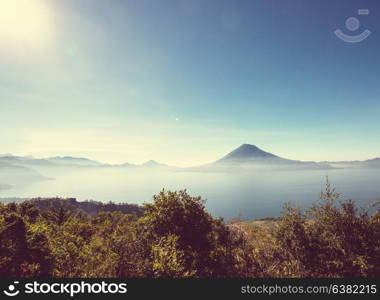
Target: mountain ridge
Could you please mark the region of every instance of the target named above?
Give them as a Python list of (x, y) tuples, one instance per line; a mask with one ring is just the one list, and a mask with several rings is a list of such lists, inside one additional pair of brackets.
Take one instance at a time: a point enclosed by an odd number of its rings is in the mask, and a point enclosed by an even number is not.
[(238, 167), (244, 165), (287, 165), (317, 168), (356, 167), (380, 167), (380, 157), (365, 160), (345, 161), (303, 161), (284, 158), (264, 150), (253, 144), (248, 144), (244, 143), (219, 159), (213, 162), (199, 166), (183, 168), (172, 166), (152, 160), (139, 164), (128, 163), (112, 164), (104, 163), (84, 157), (64, 156), (59, 156), (44, 158), (35, 158), (31, 156), (15, 156), (11, 154), (0, 154), (0, 163), (8, 163), (15, 167), (20, 166), (37, 167), (41, 166), (58, 167), (66, 166), (77, 167), (121, 167), (125, 168), (132, 167), (150, 167), (154, 168), (161, 167), (167, 167), (186, 170), (197, 169), (205, 167), (226, 165)]

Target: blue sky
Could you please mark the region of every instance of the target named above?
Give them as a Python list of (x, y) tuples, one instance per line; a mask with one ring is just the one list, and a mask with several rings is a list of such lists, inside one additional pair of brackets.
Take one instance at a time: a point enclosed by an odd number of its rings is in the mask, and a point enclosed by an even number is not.
[[(181, 166), (197, 165), (214, 160), (243, 143), (251, 143), (273, 153), (293, 159), (325, 160), (365, 159), (380, 156), (379, 118), (380, 114), (380, 20), (380, 5), (378, 1), (244, 0), (235, 1), (115, 0), (27, 0), (0, 0), (0, 4), (8, 14), (0, 13), (0, 20), (10, 15), (9, 27), (0, 31), (0, 86), (1, 152), (37, 156), (69, 155), (84, 156), (108, 162), (141, 162), (152, 159)], [(358, 44), (344, 43), (333, 34), (340, 27), (346, 34), (345, 21), (350, 16), (358, 17), (362, 26), (352, 34), (357, 34), (368, 28), (372, 33), (369, 38)], [(19, 1), (23, 12), (8, 5), (9, 1)], [(371, 10), (369, 16), (357, 16), (361, 7)]]

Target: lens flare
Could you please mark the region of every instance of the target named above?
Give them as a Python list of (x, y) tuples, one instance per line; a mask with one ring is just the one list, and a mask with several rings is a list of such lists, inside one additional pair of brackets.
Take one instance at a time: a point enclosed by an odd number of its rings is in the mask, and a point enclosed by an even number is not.
[(49, 38), (51, 34), (52, 25), (52, 17), (51, 12), (44, 0), (0, 0), (0, 43), (4, 44), (4, 43), (8, 44), (17, 43), (25, 45), (39, 45), (45, 43)]

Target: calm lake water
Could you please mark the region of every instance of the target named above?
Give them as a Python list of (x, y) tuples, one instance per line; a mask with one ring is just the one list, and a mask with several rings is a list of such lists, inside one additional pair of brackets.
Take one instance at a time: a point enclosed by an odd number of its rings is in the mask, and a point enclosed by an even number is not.
[(43, 175), (54, 179), (36, 182), (32, 184), (0, 190), (0, 197), (73, 197), (79, 200), (86, 200), (91, 199), (105, 202), (109, 201), (135, 203), (139, 204), (152, 201), (152, 195), (158, 192), (163, 188), (172, 190), (187, 189), (192, 196), (200, 195), (207, 200), (206, 207), (215, 216), (221, 216), (228, 220), (241, 214), (243, 219), (259, 218), (269, 216), (279, 216), (284, 203), (290, 201), (305, 208), (313, 201), (319, 198), (319, 194), (325, 183), (325, 179), (327, 175), (338, 191), (342, 193), (342, 199), (352, 199), (365, 206), (380, 197), (380, 169), (350, 169), (295, 171), (268, 171), (244, 173), (212, 173), (178, 172), (157, 169), (99, 168), (88, 168), (39, 170)]

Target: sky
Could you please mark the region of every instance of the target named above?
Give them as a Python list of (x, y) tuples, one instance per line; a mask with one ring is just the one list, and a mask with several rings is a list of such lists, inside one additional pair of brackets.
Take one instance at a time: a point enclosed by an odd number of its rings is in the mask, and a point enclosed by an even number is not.
[[(314, 161), (367, 159), (380, 156), (380, 58), (380, 1), (313, 0), (191, 0), (0, 0), (0, 152), (41, 157), (68, 155), (86, 157), (109, 163), (140, 163), (151, 159), (177, 166), (192, 166), (214, 161), (244, 143), (254, 144), (262, 149), (287, 158)], [(356, 35), (367, 29), (371, 31), (370, 37), (359, 43), (348, 43), (338, 39), (334, 32), (338, 28), (347, 34)], [(347, 30), (345, 23), (348, 17), (357, 17), (361, 26), (355, 31)], [(369, 9), (369, 15), (358, 15), (358, 9)]]

